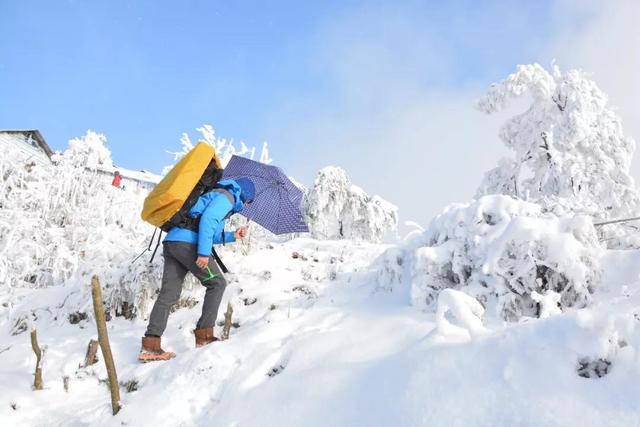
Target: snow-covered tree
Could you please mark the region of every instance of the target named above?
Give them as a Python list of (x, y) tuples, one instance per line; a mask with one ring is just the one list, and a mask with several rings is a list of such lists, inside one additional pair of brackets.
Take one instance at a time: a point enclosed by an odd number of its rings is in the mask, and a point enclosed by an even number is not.
[[(98, 165), (111, 165), (111, 155), (105, 144), (106, 138), (102, 135), (89, 131), (84, 137), (71, 140), (68, 149), (55, 155), (51, 165), (24, 165), (0, 159), (0, 193), (2, 201), (0, 214), (0, 292), (9, 294), (6, 300), (10, 305), (19, 303), (19, 298), (12, 297), (20, 288), (65, 285), (65, 303), (58, 308), (68, 313), (78, 311), (90, 312), (89, 284), (91, 274), (98, 274), (104, 287), (104, 297), (111, 314), (133, 316), (137, 310), (145, 308), (159, 283), (160, 267), (159, 256), (152, 265), (143, 260), (132, 264), (134, 258), (146, 244), (153, 228), (141, 222), (139, 215), (146, 191), (124, 191), (110, 185), (110, 181), (97, 170)], [(25, 313), (13, 313), (19, 317)]]
[(499, 136), (512, 153), (486, 174), (477, 194), (477, 200), (468, 204), (450, 206), (432, 222), (426, 231), (414, 233), (406, 244), (388, 251), (379, 261), (380, 287), (388, 290), (403, 284), (409, 289), (413, 303), (421, 307), (431, 307), (441, 290), (452, 288), (461, 290), (475, 297), (489, 310), (508, 320), (515, 320), (523, 316), (547, 316), (569, 307), (581, 307), (588, 304), (600, 278), (601, 243), (611, 247), (629, 246), (638, 235), (630, 226), (609, 226), (594, 228), (593, 220), (637, 216), (640, 199), (629, 171), (635, 143), (623, 133), (620, 119), (607, 105), (607, 97), (585, 73), (575, 70), (563, 73), (555, 66), (550, 74), (538, 64), (518, 66), (517, 72), (491, 87), (486, 96), (479, 100), (478, 107), (486, 113), (493, 113), (506, 107), (511, 99), (528, 94), (532, 103), (525, 112), (507, 120)]
[[(206, 124), (196, 129), (201, 135), (199, 139), (209, 144), (214, 147), (223, 165), (226, 165), (233, 155), (243, 156), (254, 160), (256, 153), (256, 147), (249, 147), (242, 141), (239, 142), (240, 148), (236, 147), (234, 141), (223, 138), (217, 136), (215, 130), (211, 125)], [(190, 151), (195, 145), (191, 140), (187, 133), (183, 133), (180, 140), (181, 146), (181, 150), (176, 152), (171, 152), (174, 156), (175, 163)], [(266, 164), (272, 163), (273, 159), (270, 158), (269, 153), (268, 144), (264, 141), (258, 160), (259, 161)], [(163, 173), (167, 173), (174, 165), (170, 165), (164, 168)]]
[[(586, 214), (598, 220), (634, 216), (639, 213), (639, 197), (629, 170), (636, 142), (624, 135), (620, 118), (607, 106), (607, 97), (583, 71), (573, 70), (563, 73), (555, 65), (551, 74), (538, 64), (518, 66), (516, 73), (510, 75), (502, 82), (492, 85), (486, 96), (479, 100), (478, 107), (486, 113), (493, 113), (506, 107), (511, 99), (528, 94), (532, 100), (529, 110), (508, 120), (501, 129), (500, 138), (512, 152), (513, 156), (502, 160), (497, 167), (487, 173), (478, 191), (478, 197), (487, 194), (504, 194), (541, 204), (543, 208), (561, 215), (569, 213)], [(603, 229), (608, 233), (603, 236), (610, 246), (622, 245), (621, 236), (631, 231), (619, 227)]]
[(343, 169), (330, 166), (322, 169), (318, 172), (313, 186), (307, 193), (303, 204), (310, 230), (313, 237), (323, 239), (349, 239), (371, 241), (380, 241), (387, 232), (395, 230), (398, 222), (397, 208), (378, 196), (369, 196), (360, 188), (352, 184), (350, 179)]

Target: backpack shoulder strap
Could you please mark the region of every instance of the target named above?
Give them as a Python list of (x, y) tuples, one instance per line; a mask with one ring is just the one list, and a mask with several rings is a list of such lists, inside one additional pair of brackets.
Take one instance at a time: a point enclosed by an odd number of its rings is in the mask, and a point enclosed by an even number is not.
[[(232, 205), (232, 208), (227, 215), (225, 216), (225, 220), (229, 218), (234, 212), (235, 200), (234, 196), (229, 191), (222, 188), (216, 188), (211, 191), (216, 192), (224, 194)], [(212, 255), (214, 259), (222, 271), (225, 275), (229, 270), (223, 262), (217, 253), (214, 246), (212, 248)], [(223, 229), (222, 233), (222, 237), (223, 245), (225, 244), (225, 233)]]

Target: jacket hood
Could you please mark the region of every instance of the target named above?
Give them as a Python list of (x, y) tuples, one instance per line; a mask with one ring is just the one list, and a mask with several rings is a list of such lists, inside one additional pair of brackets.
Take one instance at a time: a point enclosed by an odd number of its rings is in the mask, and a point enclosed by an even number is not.
[(235, 203), (233, 208), (234, 212), (239, 212), (243, 209), (244, 205), (240, 198), (241, 191), (240, 187), (236, 181), (231, 179), (226, 179), (218, 182), (217, 187), (229, 191), (233, 195)]

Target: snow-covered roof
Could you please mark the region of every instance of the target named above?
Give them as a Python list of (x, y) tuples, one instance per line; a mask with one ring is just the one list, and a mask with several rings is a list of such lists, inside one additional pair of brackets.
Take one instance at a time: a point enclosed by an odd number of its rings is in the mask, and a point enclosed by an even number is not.
[(163, 177), (146, 170), (132, 170), (120, 167), (116, 165), (111, 166), (102, 166), (98, 169), (106, 173), (112, 174), (118, 171), (123, 178), (127, 179), (131, 179), (148, 183), (157, 184)]
[(0, 129), (0, 133), (11, 134), (23, 134), (26, 138), (30, 137), (37, 142), (37, 143), (43, 150), (50, 159), (53, 154), (53, 152), (46, 141), (43, 137), (39, 130), (35, 129)]

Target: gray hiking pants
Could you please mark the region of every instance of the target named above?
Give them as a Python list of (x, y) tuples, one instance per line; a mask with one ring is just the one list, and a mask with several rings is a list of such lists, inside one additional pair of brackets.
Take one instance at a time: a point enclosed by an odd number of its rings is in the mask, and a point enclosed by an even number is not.
[(197, 329), (214, 327), (218, 311), (226, 285), (226, 281), (213, 257), (210, 257), (207, 269), (202, 270), (195, 263), (197, 256), (197, 245), (181, 242), (164, 242), (163, 247), (164, 267), (161, 290), (151, 312), (145, 336), (162, 336), (167, 324), (171, 306), (178, 302), (186, 274), (190, 271), (206, 288), (201, 318), (197, 322)]

